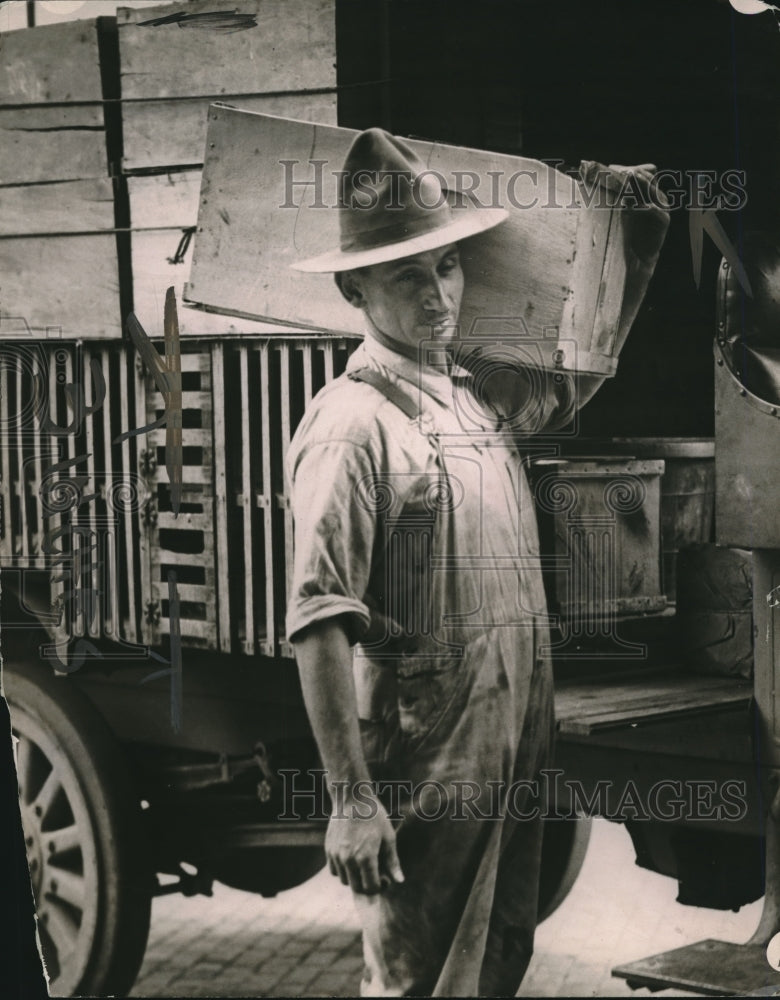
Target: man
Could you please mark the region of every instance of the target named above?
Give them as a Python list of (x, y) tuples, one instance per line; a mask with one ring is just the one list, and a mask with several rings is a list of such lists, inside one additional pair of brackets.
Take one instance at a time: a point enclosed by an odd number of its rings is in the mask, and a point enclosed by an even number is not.
[(550, 762), (553, 721), (551, 669), (535, 515), (516, 442), (533, 416), (534, 431), (568, 423), (577, 407), (601, 382), (549, 373), (498, 370), (478, 382), (456, 362), (475, 363), (457, 350), (457, 325), (464, 282), (457, 241), (502, 223), (508, 213), (497, 209), (453, 210), (407, 144), (375, 128), (358, 136), (346, 158), (340, 249), (299, 265), (303, 269), (334, 273), (342, 295), (365, 315), (366, 335), (344, 374), (319, 392), (295, 434), (287, 459), (295, 524), (295, 566), (286, 627), (299, 664), (304, 696), (335, 804), (325, 843), (330, 871), (353, 889), (363, 925), (365, 964), (363, 995), (514, 995), (530, 960), (536, 917), (542, 827), (523, 786)]

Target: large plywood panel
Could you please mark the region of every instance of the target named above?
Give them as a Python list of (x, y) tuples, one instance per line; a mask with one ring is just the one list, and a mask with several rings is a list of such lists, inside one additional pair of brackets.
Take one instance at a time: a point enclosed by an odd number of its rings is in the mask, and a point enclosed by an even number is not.
[[(335, 0), (196, 0), (188, 3), (140, 9), (124, 8), (118, 11), (122, 98), (155, 98), (203, 95), (250, 94), (331, 88), (336, 85)], [(245, 26), (233, 31), (220, 30), (215, 24), (215, 14), (228, 18), (236, 14)], [(166, 23), (148, 24), (166, 18)]]
[(108, 173), (103, 107), (99, 104), (36, 106), (17, 108), (0, 108), (0, 185), (105, 177)]
[(0, 291), (0, 336), (28, 335), (67, 339), (117, 338), (121, 336), (121, 325), (116, 244), (115, 234), (7, 238), (0, 240), (0, 273), (2, 280)]
[(98, 46), (97, 24), (96, 20), (80, 20), (4, 33), (0, 41), (0, 105), (101, 101), (102, 93)]
[[(205, 155), (208, 108), (214, 98), (193, 98), (164, 101), (122, 102), (124, 146), (123, 168), (126, 172), (203, 164)], [(326, 123), (336, 123), (336, 98), (335, 91), (316, 94), (290, 94), (266, 96), (234, 96), (225, 98), (223, 102), (248, 110)]]

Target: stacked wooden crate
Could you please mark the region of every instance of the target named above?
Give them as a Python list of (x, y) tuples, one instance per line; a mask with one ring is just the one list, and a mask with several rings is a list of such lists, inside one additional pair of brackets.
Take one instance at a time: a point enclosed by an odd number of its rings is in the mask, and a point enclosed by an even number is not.
[[(273, 503), (274, 536), (284, 507), (280, 477), (274, 494), (260, 481), (271, 460), (267, 446), (273, 413), (263, 422), (263, 460), (249, 461), (260, 441), (246, 440), (251, 395), (258, 387), (247, 384), (246, 352), (238, 348), (244, 367), (225, 362), (235, 354), (216, 341), (227, 335), (263, 337), (280, 328), (265, 323), (182, 307), (182, 291), (189, 278), (210, 103), (216, 102), (329, 124), (336, 120), (335, 12), (332, 0), (196, 0), (186, 3), (117, 11), (123, 151), (120, 184), (126, 185), (132, 277), (133, 310), (150, 338), (162, 336), (166, 288), (175, 287), (183, 354), (183, 504), (179, 517), (172, 515), (163, 448), (165, 430), (150, 433), (141, 461), (153, 499), (143, 519), (145, 641), (165, 644), (170, 633), (167, 579), (175, 571), (181, 600), (180, 629), (184, 644), (231, 651), (277, 653), (279, 620), (274, 601), (274, 577), (283, 571), (284, 543), (280, 540), (271, 561), (271, 506), (261, 518), (260, 502)], [(158, 389), (147, 379), (147, 422), (161, 416), (164, 404)], [(268, 580), (248, 578), (263, 567)], [(234, 410), (240, 397), (247, 411)], [(268, 409), (268, 383), (262, 404)]]
[(105, 24), (102, 18), (20, 30), (4, 34), (0, 78), (0, 337), (36, 337), (77, 339), (112, 338), (121, 336), (120, 296), (113, 191), (109, 169), (100, 60), (99, 35)]
[[(119, 8), (118, 19), (123, 145), (122, 170), (128, 179), (132, 251), (134, 311), (151, 337), (161, 334), (165, 289), (174, 285), (178, 302), (189, 273), (192, 251), (190, 236), (197, 224), (201, 169), (204, 162), (208, 108), (212, 102), (326, 123), (336, 121), (335, 14), (332, 0), (197, 0), (187, 3), (140, 9)], [(181, 334), (254, 333), (268, 331), (262, 324), (181, 310)]]

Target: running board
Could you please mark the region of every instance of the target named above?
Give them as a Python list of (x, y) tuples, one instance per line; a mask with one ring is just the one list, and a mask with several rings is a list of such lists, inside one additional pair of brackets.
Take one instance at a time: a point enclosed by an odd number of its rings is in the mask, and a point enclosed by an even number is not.
[(612, 975), (626, 980), (630, 989), (646, 988), (653, 992), (677, 987), (694, 993), (712, 996), (773, 995), (780, 990), (780, 973), (774, 971), (767, 961), (765, 947), (761, 945), (743, 945), (710, 939), (706, 939), (688, 946), (672, 950), (613, 968)]

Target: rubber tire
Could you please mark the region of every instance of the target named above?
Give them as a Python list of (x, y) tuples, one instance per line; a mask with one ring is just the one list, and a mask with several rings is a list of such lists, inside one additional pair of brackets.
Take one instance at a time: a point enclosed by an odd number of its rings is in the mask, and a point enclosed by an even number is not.
[(592, 822), (591, 817), (581, 817), (570, 820), (545, 820), (540, 879), (538, 913), (538, 923), (544, 921), (559, 907), (571, 890), (583, 865), (590, 838)]
[(52, 995), (90, 996), (125, 995), (132, 987), (142, 963), (148, 937), (152, 895), (155, 882), (141, 824), (140, 802), (133, 790), (133, 782), (124, 754), (104, 720), (70, 678), (57, 676), (39, 664), (7, 664), (3, 668), (3, 685), (14, 728), (16, 711), (21, 726), (25, 714), (55, 741), (61, 753), (74, 773), (87, 807), (92, 836), (96, 845), (97, 913), (92, 940), (86, 943), (87, 960), (83, 971), (64, 994), (55, 978), (48, 986)]

